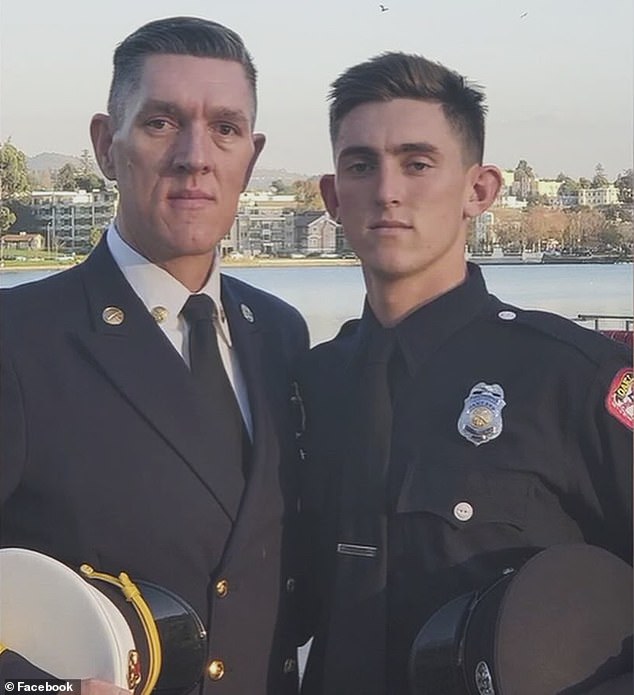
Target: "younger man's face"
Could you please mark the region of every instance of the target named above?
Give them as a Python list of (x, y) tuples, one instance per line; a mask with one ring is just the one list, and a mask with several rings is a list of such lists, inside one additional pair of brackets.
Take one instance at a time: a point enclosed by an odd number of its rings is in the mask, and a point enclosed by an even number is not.
[(331, 216), (340, 219), (350, 244), (362, 261), (365, 273), (388, 280), (430, 272), (439, 277), (464, 276), (464, 251), (469, 202), (479, 166), (465, 164), (463, 139), (449, 124), (439, 103), (410, 99), (395, 99), (387, 102), (371, 102), (357, 106), (344, 117), (334, 144), (335, 176), (322, 179), (322, 192)]

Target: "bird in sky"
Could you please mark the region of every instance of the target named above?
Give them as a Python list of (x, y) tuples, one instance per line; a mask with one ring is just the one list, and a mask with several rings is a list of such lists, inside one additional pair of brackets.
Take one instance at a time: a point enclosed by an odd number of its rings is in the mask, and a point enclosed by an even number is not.
[(379, 5), (381, 13), (389, 10), (389, 8), (381, 4)]

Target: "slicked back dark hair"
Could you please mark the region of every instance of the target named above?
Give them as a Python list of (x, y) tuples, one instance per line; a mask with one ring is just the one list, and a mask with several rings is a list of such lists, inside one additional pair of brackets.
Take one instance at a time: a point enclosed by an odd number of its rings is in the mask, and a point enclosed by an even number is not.
[(113, 61), (114, 67), (108, 102), (108, 111), (117, 125), (123, 120), (126, 102), (132, 91), (139, 86), (145, 59), (149, 56), (160, 54), (216, 58), (236, 62), (243, 66), (246, 77), (252, 88), (254, 107), (254, 119), (257, 104), (256, 89), (257, 72), (251, 57), (239, 35), (230, 29), (218, 23), (196, 17), (173, 17), (151, 21), (139, 28), (122, 41), (116, 48)]
[(333, 82), (328, 96), (330, 103), (330, 135), (332, 143), (336, 141), (343, 118), (355, 107), (368, 102), (384, 102), (399, 98), (414, 99), (440, 103), (449, 123), (462, 138), (464, 145), (464, 158), (469, 164), (482, 162), (484, 146), (484, 122), (486, 110), (482, 88), (478, 85), (469, 82), (458, 73), (418, 55), (399, 52), (386, 52), (346, 70)]

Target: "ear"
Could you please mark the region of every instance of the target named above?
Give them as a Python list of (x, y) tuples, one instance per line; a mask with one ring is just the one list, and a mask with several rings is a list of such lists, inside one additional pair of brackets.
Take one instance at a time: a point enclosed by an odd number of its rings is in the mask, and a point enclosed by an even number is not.
[(502, 175), (499, 169), (492, 165), (474, 165), (469, 173), (469, 185), (467, 191), (467, 198), (464, 208), (464, 216), (468, 218), (476, 217), (486, 210), (494, 203), (502, 184)]
[(335, 176), (332, 174), (328, 174), (321, 177), (319, 184), (321, 195), (327, 210), (331, 218), (340, 223), (339, 214), (339, 203), (336, 192), (335, 185)]
[(103, 174), (110, 180), (116, 180), (116, 175), (111, 150), (113, 138), (113, 130), (111, 117), (106, 114), (95, 114), (91, 120), (90, 127), (90, 135), (97, 162)]
[(245, 175), (242, 191), (245, 191), (247, 187), (256, 162), (265, 145), (266, 139), (265, 135), (261, 133), (254, 133), (253, 136), (254, 152), (248, 165)]

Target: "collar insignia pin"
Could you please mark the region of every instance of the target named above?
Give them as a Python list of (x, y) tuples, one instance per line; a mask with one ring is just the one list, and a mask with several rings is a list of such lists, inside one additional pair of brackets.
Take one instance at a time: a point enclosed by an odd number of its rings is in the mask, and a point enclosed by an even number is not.
[(168, 311), (165, 307), (161, 306), (156, 306), (151, 309), (151, 314), (155, 321), (160, 324), (167, 319), (168, 315)]
[(499, 436), (503, 429), (502, 410), (506, 404), (502, 387), (497, 384), (489, 385), (479, 381), (471, 390), (464, 402), (464, 407), (460, 415), (457, 425), (459, 433), (469, 441), (476, 446), (494, 439)]
[(124, 311), (117, 307), (113, 306), (109, 306), (103, 309), (102, 315), (102, 319), (107, 325), (117, 326), (123, 323), (125, 316)]
[(254, 315), (250, 307), (243, 303), (240, 305), (240, 309), (243, 316), (249, 323), (254, 323), (255, 319)]

